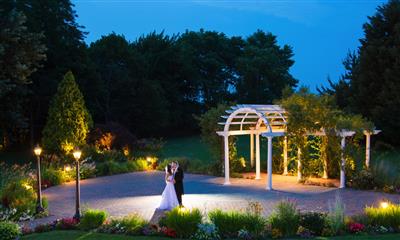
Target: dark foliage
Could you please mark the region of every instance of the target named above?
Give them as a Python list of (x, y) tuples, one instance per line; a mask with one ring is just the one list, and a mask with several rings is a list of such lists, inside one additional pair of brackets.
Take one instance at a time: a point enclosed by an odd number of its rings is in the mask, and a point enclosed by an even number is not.
[(363, 25), (364, 36), (360, 41), (361, 45), (355, 53), (349, 53), (344, 63), (346, 71), (337, 84), (330, 82), (330, 88), (323, 88), (320, 92), (334, 94), (339, 106), (347, 110), (361, 114), (374, 122), (378, 128), (383, 130), (382, 136), (384, 140), (392, 144), (399, 145), (398, 137), (400, 129), (400, 99), (397, 94), (400, 90), (400, 69), (399, 65), (400, 47), (400, 0), (390, 0), (389, 2), (377, 8), (375, 15), (368, 17), (369, 21)]

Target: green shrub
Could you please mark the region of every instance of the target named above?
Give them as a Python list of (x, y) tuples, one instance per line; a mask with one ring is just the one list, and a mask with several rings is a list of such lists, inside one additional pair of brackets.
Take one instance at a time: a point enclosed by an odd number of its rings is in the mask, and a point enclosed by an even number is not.
[(231, 171), (234, 172), (239, 173), (244, 171), (246, 167), (246, 162), (244, 158), (242, 157), (236, 157), (231, 160)]
[(372, 189), (377, 186), (373, 173), (369, 170), (364, 169), (355, 174), (351, 180), (351, 186), (354, 188), (358, 189), (367, 190)]
[(208, 216), (213, 224), (218, 228), (220, 234), (224, 237), (236, 237), (240, 230), (245, 229), (249, 232), (254, 236), (260, 236), (265, 228), (266, 220), (259, 215), (248, 213), (244, 213), (236, 211), (232, 211), (224, 212), (220, 210), (215, 210), (210, 212)]
[(308, 212), (300, 214), (300, 226), (301, 226), (311, 231), (314, 235), (318, 235), (319, 236), (321, 235), (326, 223), (326, 214), (315, 212)]
[(1, 201), (3, 206), (7, 208), (13, 208), (17, 209), (17, 212), (20, 213), (26, 212), (27, 213), (31, 212), (31, 213), (35, 211), (36, 205), (36, 195), (33, 189), (32, 184), (29, 180), (18, 180), (20, 181), (9, 182), (2, 190)]
[(145, 171), (150, 169), (150, 168), (149, 164), (147, 160), (143, 158), (139, 158), (135, 160), (137, 167), (137, 171)]
[(269, 218), (269, 222), (271, 225), (272, 229), (276, 229), (280, 231), (284, 236), (291, 236), (295, 235), (298, 229), (300, 221), (300, 216), (299, 212), (295, 203), (289, 200), (283, 200), (277, 204), (276, 209), (274, 210)]
[(48, 183), (50, 183), (50, 187), (51, 186), (59, 185), (72, 180), (73, 179), (71, 173), (75, 175), (72, 170), (70, 175), (70, 173), (61, 169), (56, 169), (53, 167), (47, 167), (49, 168), (44, 168), (42, 174), (42, 181)]
[(399, 229), (400, 227), (400, 205), (396, 204), (388, 203), (388, 205), (384, 207), (365, 207), (364, 211), (367, 217), (368, 222), (370, 225), (379, 226), (383, 226), (387, 228), (390, 227), (394, 229)]
[(203, 174), (207, 174), (211, 173), (212, 168), (211, 170), (210, 164), (206, 163), (203, 161), (195, 159), (191, 159), (184, 157), (170, 157), (172, 158), (167, 158), (160, 162), (159, 163), (157, 167), (157, 170), (164, 171), (167, 164), (173, 161), (177, 161), (182, 169), (186, 172), (192, 173)]
[(127, 169), (129, 172), (133, 172), (138, 171), (139, 167), (136, 161), (132, 160), (128, 160), (126, 164)]
[(139, 235), (141, 234), (144, 227), (144, 226), (149, 223), (140, 216), (136, 214), (134, 214), (118, 219), (112, 219), (108, 227), (111, 231), (111, 233), (122, 233), (130, 235)]
[(170, 211), (166, 213), (165, 224), (168, 228), (175, 230), (178, 237), (183, 238), (187, 238), (193, 235), (197, 231), (197, 227), (202, 221), (202, 215), (199, 209), (194, 209), (190, 210), (182, 208), (177, 207)]
[(127, 163), (124, 163), (112, 161), (105, 161), (107, 162), (102, 162), (97, 164), (96, 169), (96, 175), (101, 176), (113, 175), (116, 174), (129, 172), (128, 171)]
[(21, 231), (19, 227), (16, 223), (6, 221), (4, 222), (0, 222), (0, 239), (3, 240), (12, 240), (16, 239), (21, 235)]
[(102, 225), (105, 221), (108, 215), (106, 211), (94, 209), (89, 209), (84, 212), (82, 217), (80, 221), (79, 227), (84, 230), (88, 230), (95, 229)]
[(109, 150), (98, 153), (95, 153), (92, 157), (93, 160), (97, 162), (108, 162), (112, 161), (117, 162), (125, 162), (128, 160), (126, 156), (124, 155), (122, 151), (114, 150)]
[[(80, 175), (81, 179), (85, 179), (95, 177), (96, 175), (96, 163), (94, 162), (85, 162), (87, 161), (80, 163)], [(73, 176), (73, 179), (75, 179), (75, 171), (72, 171), (71, 175)]]
[(335, 201), (333, 202), (329, 202), (329, 212), (327, 216), (327, 222), (330, 228), (334, 234), (339, 234), (344, 231), (345, 225), (345, 206), (338, 194), (337, 196), (336, 194)]

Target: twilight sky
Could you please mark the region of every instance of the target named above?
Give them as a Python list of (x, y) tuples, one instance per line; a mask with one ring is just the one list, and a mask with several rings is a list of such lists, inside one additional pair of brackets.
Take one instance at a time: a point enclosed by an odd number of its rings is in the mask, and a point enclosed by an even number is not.
[(376, 7), (388, 1), (385, 0), (241, 0), (232, 1), (222, 0), (80, 0), (72, 0), (78, 15), (78, 23), (85, 26), (85, 31), (90, 32), (85, 40), (89, 43), (98, 39), (103, 35), (113, 32), (124, 35), (129, 41), (133, 41), (138, 37), (153, 31), (159, 32), (163, 30), (168, 34), (181, 33), (187, 29), (192, 30), (197, 30), (201, 28), (223, 32), (229, 36), (241, 36), (246, 37), (258, 29), (271, 32), (278, 37), (279, 45), (287, 44), (293, 47), (295, 64), (291, 69), (292, 75), (300, 81), (300, 85), (308, 86), (314, 91), (317, 86), (326, 85), (328, 76), (336, 82), (343, 70), (342, 61), (348, 52), (356, 49), (359, 44), (358, 39), (362, 37), (362, 24), (367, 21), (367, 16), (374, 15)]

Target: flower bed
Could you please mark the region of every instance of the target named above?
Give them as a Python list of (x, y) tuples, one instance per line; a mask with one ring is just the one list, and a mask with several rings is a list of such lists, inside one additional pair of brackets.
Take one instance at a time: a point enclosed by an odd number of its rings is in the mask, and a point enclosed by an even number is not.
[(192, 210), (176, 208), (166, 214), (157, 225), (149, 223), (138, 215), (134, 214), (121, 218), (113, 218), (105, 220), (107, 213), (99, 210), (86, 210), (81, 222), (71, 218), (60, 219), (50, 224), (39, 225), (34, 229), (27, 229), (17, 230), (12, 226), (5, 224), (5, 229), (13, 229), (14, 233), (29, 234), (33, 232), (43, 232), (55, 230), (84, 229), (91, 229), (96, 232), (116, 234), (132, 235), (153, 236), (202, 240), (215, 240), (231, 238), (249, 240), (253, 239), (294, 237), (309, 238), (320, 236), (333, 236), (355, 234), (372, 235), (390, 233), (400, 233), (400, 229), (398, 223), (400, 206), (392, 203), (383, 204), (379, 207), (365, 207), (365, 214), (348, 217), (344, 217), (343, 212), (345, 207), (339, 197), (330, 204), (330, 211), (326, 213), (308, 212), (299, 212), (295, 202), (286, 199), (278, 203), (272, 214), (266, 218), (261, 215), (260, 205), (251, 202), (247, 208), (240, 211), (232, 211), (226, 212), (219, 210), (214, 210), (206, 216), (197, 209)]

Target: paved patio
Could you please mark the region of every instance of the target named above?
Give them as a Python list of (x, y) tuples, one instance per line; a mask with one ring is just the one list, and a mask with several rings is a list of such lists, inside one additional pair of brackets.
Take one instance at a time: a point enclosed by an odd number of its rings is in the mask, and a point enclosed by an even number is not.
[[(295, 200), (301, 210), (328, 211), (328, 202), (335, 199), (336, 193), (342, 198), (346, 205), (347, 214), (353, 214), (360, 213), (365, 205), (378, 204), (380, 200), (385, 199), (395, 202), (400, 202), (400, 196), (369, 191), (360, 191), (349, 189), (340, 189), (298, 184), (295, 177), (277, 175), (273, 175), (273, 191), (266, 191), (266, 176), (262, 175), (262, 180), (242, 179), (231, 179), (231, 185), (227, 186), (222, 185), (223, 178), (202, 175), (186, 174), (184, 184), (186, 193), (183, 198), (184, 205), (189, 208), (196, 207), (200, 208), (205, 212), (215, 208), (227, 209), (245, 209), (249, 201), (259, 201), (263, 206), (265, 215), (269, 214), (278, 201), (287, 198)], [(159, 203), (164, 185), (164, 172), (152, 171), (154, 172), (139, 172), (89, 179), (81, 181), (81, 200), (83, 208), (87, 207), (107, 210), (111, 216), (121, 216), (135, 212), (147, 219), (151, 219)], [(75, 192), (75, 183), (71, 182), (63, 185), (49, 188), (43, 191), (49, 202), (50, 217), (38, 220), (30, 224), (36, 224), (42, 222), (48, 222), (60, 217), (70, 217), (74, 215)]]

